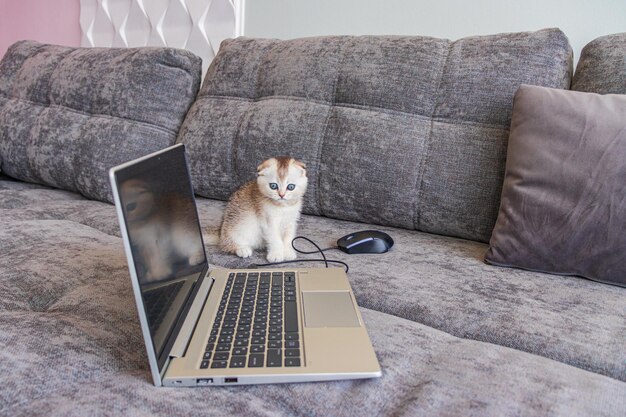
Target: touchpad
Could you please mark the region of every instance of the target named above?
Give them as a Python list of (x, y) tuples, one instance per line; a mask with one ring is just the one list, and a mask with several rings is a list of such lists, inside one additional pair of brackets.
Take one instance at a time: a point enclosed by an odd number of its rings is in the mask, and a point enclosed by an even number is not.
[(305, 326), (314, 328), (325, 327), (361, 327), (356, 313), (354, 303), (348, 291), (303, 291), (302, 295), (304, 308), (304, 316)]

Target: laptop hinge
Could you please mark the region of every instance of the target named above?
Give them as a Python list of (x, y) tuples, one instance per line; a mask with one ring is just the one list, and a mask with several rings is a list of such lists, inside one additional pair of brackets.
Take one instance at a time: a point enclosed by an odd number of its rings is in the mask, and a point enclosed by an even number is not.
[(200, 287), (184, 322), (169, 354), (170, 358), (177, 357), (183, 357), (190, 342), (211, 288), (214, 282), (209, 273), (208, 272)]

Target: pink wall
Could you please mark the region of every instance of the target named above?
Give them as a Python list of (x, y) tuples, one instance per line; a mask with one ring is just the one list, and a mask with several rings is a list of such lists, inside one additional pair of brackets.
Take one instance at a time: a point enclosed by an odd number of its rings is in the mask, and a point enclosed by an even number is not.
[(25, 39), (36, 40), (42, 42), (72, 46), (79, 46), (81, 38), (79, 19), (80, 13), (80, 0), (0, 0), (0, 57), (5, 54), (7, 48), (15, 41)]

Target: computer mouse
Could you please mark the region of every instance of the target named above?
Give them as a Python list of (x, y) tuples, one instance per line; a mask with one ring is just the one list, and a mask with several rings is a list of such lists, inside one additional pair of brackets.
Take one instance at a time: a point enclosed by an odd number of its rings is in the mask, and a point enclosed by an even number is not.
[(379, 253), (385, 253), (393, 246), (394, 242), (392, 238), (386, 233), (374, 230), (365, 230), (346, 235), (337, 241), (338, 248), (342, 251), (348, 254)]

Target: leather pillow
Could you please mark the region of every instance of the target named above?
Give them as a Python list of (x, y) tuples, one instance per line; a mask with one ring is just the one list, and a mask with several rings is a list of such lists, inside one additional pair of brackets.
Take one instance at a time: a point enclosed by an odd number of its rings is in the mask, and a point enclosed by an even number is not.
[(576, 275), (603, 282), (626, 286), (626, 95), (602, 95), (524, 85), (515, 94), (505, 174), (499, 214), (485, 259), (490, 264), (514, 267), (557, 274)]

